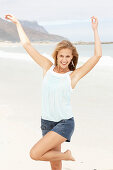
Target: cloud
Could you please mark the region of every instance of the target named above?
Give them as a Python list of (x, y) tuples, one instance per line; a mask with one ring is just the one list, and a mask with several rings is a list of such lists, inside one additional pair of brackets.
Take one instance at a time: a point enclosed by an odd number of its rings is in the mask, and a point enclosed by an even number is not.
[(9, 13), (11, 13), (17, 17), (17, 18), (22, 19), (42, 21), (47, 21), (62, 20), (66, 20), (87, 19), (94, 15), (95, 16), (96, 16), (99, 18), (113, 18), (113, 0), (103, 0), (93, 0), (95, 1), (83, 0), (76, 1), (74, 0), (48, 0), (50, 1), (44, 0), (21, 0), (17, 1), (13, 0), (0, 0), (0, 13), (1, 17), (6, 14)]

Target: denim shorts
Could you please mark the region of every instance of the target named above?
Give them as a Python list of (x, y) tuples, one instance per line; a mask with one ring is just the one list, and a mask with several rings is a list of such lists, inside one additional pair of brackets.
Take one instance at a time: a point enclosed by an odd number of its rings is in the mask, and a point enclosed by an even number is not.
[(67, 139), (65, 142), (69, 142), (71, 141), (71, 137), (74, 131), (75, 125), (74, 117), (67, 119), (63, 119), (58, 122), (48, 120), (42, 119), (42, 116), (41, 118), (41, 127), (40, 127), (42, 131), (42, 136), (46, 135), (47, 132), (52, 131), (53, 131), (59, 134)]

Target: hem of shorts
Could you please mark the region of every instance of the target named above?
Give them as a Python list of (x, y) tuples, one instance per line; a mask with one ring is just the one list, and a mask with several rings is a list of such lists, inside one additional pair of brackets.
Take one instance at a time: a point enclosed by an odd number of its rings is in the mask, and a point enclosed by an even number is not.
[(67, 140), (64, 142), (69, 142), (71, 141), (64, 136), (58, 132), (54, 130), (49, 130), (52, 131), (53, 131), (66, 138)]

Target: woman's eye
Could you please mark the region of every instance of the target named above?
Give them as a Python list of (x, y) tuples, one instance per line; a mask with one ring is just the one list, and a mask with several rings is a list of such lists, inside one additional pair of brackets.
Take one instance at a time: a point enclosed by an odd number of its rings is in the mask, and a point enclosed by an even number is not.
[(70, 56), (65, 56), (68, 58), (70, 58)]
[[(71, 56), (66, 56), (68, 58)], [(60, 57), (63, 57), (61, 54)]]

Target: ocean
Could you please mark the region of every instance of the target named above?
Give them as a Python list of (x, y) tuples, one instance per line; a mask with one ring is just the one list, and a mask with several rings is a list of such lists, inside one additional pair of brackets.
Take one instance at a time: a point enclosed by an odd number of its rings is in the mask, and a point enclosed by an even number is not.
[[(20, 43), (19, 45), (17, 44), (10, 45), (6, 44), (8, 45), (2, 46), (0, 48), (0, 58), (11, 58), (19, 60), (24, 60), (34, 62), (32, 58), (30, 57)], [(99, 65), (102, 65), (113, 66), (113, 44), (102, 44), (102, 58), (100, 63), (99, 61)], [(92, 56), (94, 55), (94, 45), (75, 45), (76, 48), (78, 52), (79, 56), (78, 62), (82, 62), (83, 63)], [(56, 45), (56, 43), (46, 44), (41, 44), (41, 43), (37, 45), (33, 45), (35, 49), (46, 57), (48, 57), (53, 63), (54, 61), (52, 57), (51, 58), (52, 52), (53, 52)]]

